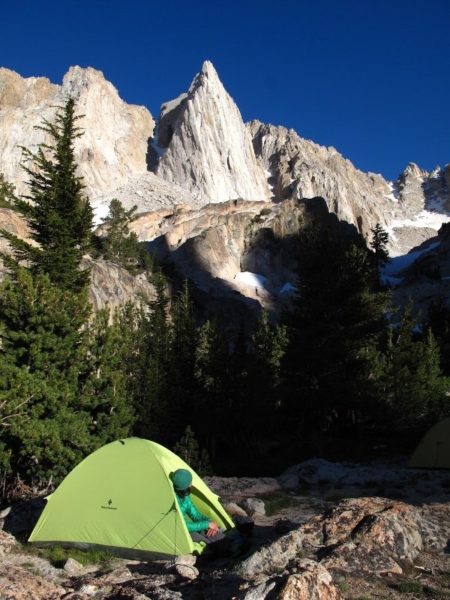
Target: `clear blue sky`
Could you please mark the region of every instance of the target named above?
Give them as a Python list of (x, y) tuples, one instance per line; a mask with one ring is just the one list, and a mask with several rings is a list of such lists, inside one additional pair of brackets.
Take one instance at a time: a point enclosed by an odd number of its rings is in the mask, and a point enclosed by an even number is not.
[(157, 117), (160, 105), (186, 91), (205, 59), (214, 64), (225, 87), (238, 106), (245, 121), (255, 119), (293, 129), (301, 136), (322, 145), (333, 146), (359, 169), (379, 173), (393, 181), (411, 161), (429, 171), (450, 162), (450, 126), (449, 109), (450, 87), (450, 0), (226, 0), (1, 0), (0, 66), (14, 70), (24, 77), (45, 76), (58, 85), (71, 65), (92, 66), (102, 71), (126, 102), (144, 105)]

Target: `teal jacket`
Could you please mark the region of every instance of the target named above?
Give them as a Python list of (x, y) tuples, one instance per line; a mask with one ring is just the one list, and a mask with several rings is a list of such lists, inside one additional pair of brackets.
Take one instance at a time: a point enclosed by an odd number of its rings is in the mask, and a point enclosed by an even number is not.
[[(179, 506), (187, 526), (188, 532), (199, 532), (208, 529), (210, 520), (201, 513), (194, 505), (189, 495), (187, 495), (183, 498), (180, 498), (176, 493), (175, 495)], [(189, 519), (185, 518), (189, 516)]]

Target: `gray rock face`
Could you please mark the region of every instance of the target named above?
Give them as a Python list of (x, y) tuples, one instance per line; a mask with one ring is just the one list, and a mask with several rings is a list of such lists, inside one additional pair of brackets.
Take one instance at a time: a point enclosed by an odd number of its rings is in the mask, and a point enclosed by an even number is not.
[(198, 208), (203, 205), (187, 191), (174, 184), (166, 182), (150, 172), (130, 179), (122, 186), (111, 192), (96, 197), (91, 203), (93, 207), (97, 225), (108, 214), (110, 201), (114, 198), (119, 199), (125, 209), (130, 209), (134, 206), (138, 206), (138, 213), (147, 217), (150, 213), (154, 214), (164, 210), (171, 213), (183, 206), (190, 208)]
[[(330, 211), (353, 226), (369, 243), (372, 237), (371, 229), (378, 223), (387, 231), (397, 222), (414, 218), (427, 206), (439, 204), (443, 207), (449, 196), (448, 169), (443, 172), (438, 168), (430, 174), (411, 163), (393, 184), (388, 183), (382, 176), (357, 170), (350, 161), (345, 159), (333, 148), (324, 147), (299, 137), (295, 131), (254, 121), (246, 125), (251, 133), (256, 154), (262, 161), (268, 173), (274, 202), (292, 198), (299, 199), (320, 196), (324, 198)], [(406, 236), (401, 228), (395, 229), (390, 241), (389, 249), (391, 256), (396, 256), (407, 252), (422, 241), (435, 235), (435, 230), (424, 227), (410, 227)]]
[[(287, 201), (278, 204), (242, 200), (208, 205), (196, 210), (183, 207), (178, 210), (166, 210), (139, 216), (130, 226), (141, 240), (152, 240), (148, 247), (157, 254), (160, 260), (172, 263), (180, 280), (186, 278), (192, 282), (190, 293), (197, 303), (205, 307), (205, 315), (209, 318), (215, 318), (226, 327), (231, 327), (241, 319), (244, 323), (250, 324), (262, 305), (274, 315), (278, 314), (288, 297), (281, 291), (286, 283), (295, 284), (296, 278), (293, 273), (294, 261), (289, 250), (289, 239), (316, 216), (338, 223), (335, 215), (330, 215), (322, 198), (309, 200)], [(266, 278), (264, 289), (236, 279), (237, 275), (246, 271), (256, 272)]]
[(117, 308), (124, 305), (128, 300), (139, 305), (142, 296), (152, 300), (156, 298), (154, 286), (148, 282), (147, 278), (143, 275), (133, 276), (128, 271), (116, 264), (100, 259), (89, 262), (87, 266), (91, 267), (91, 276), (90, 297), (93, 307), (94, 313), (108, 305), (112, 312)]
[(396, 286), (393, 291), (393, 300), (396, 305), (404, 306), (408, 303), (409, 299), (413, 299), (413, 308), (414, 314), (427, 314), (431, 304), (441, 302), (446, 303), (450, 293), (450, 226), (446, 223), (439, 231), (438, 235), (426, 241), (418, 248), (422, 253), (408, 267), (400, 271), (397, 275), (401, 280), (401, 284)]
[(274, 200), (311, 198), (317, 196), (324, 197), (330, 211), (335, 213), (339, 218), (355, 226), (359, 232), (367, 238), (370, 234), (370, 228), (377, 222), (386, 227), (394, 206), (390, 198), (391, 192), (388, 184), (381, 176), (370, 173), (366, 174), (356, 169), (351, 162), (345, 159), (333, 148), (323, 147), (301, 138), (292, 130), (263, 124), (258, 121), (253, 121), (247, 125), (252, 137), (256, 155), (261, 158), (265, 168), (268, 172)]
[[(145, 108), (127, 105), (100, 72), (90, 68), (71, 67), (60, 87), (43, 78), (23, 78), (12, 70), (0, 69), (0, 130), (8, 134), (0, 136), (0, 170), (20, 194), (26, 192), (26, 175), (20, 165), (22, 155), (20, 145), (33, 150), (46, 139), (38, 126), (55, 118), (55, 105), (61, 105), (69, 94), (77, 98), (77, 111), (84, 116), (78, 123), (86, 133), (75, 142), (76, 159), (99, 224), (106, 215), (111, 198), (118, 198), (127, 210), (136, 204), (139, 217), (133, 226), (140, 239), (165, 250), (176, 263), (180, 274), (193, 280), (200, 297), (227, 321), (236, 316), (232, 297), (243, 299), (242, 316), (259, 311), (261, 304), (272, 311), (275, 297), (285, 283), (294, 283), (292, 264), (284, 252), (279, 252), (275, 241), (297, 232), (303, 223), (298, 204), (308, 198), (322, 197), (325, 208), (320, 217), (333, 213), (363, 235), (369, 243), (372, 237), (371, 229), (378, 223), (390, 233), (390, 256), (401, 255), (435, 235), (435, 230), (419, 217), (425, 207), (435, 206), (436, 213), (449, 208), (450, 166), (428, 173), (411, 163), (393, 185), (378, 175), (359, 171), (333, 148), (325, 148), (299, 137), (294, 131), (253, 121), (245, 127), (238, 109), (223, 87), (212, 64), (206, 61), (187, 93), (163, 105), (156, 130), (152, 116)], [(117, 293), (116, 297), (99, 289), (106, 281), (103, 267), (99, 267), (98, 285), (93, 287), (94, 306), (101, 306), (107, 300), (115, 305), (126, 296), (117, 280), (123, 274), (115, 273), (110, 282)], [(240, 272), (253, 272), (268, 278), (264, 288), (256, 288), (233, 278)], [(0, 217), (4, 225), (26, 237), (26, 227), (16, 215), (5, 218), (1, 208)], [(124, 274), (127, 288), (134, 283)], [(245, 210), (239, 197), (248, 201)]]
[(412, 218), (424, 208), (425, 195), (424, 193), (425, 181), (428, 175), (426, 171), (421, 170), (416, 164), (410, 163), (399, 177), (395, 183), (395, 189), (399, 204), (405, 217)]
[(205, 202), (221, 202), (232, 199), (241, 198), (248, 200), (264, 200), (269, 198), (270, 194), (263, 170), (254, 153), (250, 137), (244, 125), (238, 108), (224, 89), (212, 64), (207, 61), (203, 64), (202, 70), (195, 78), (186, 96), (165, 105), (161, 117), (161, 146), (167, 146), (155, 173), (165, 180), (179, 185)]
[(35, 127), (42, 125), (43, 119), (54, 121), (55, 107), (63, 105), (67, 96), (73, 96), (77, 101), (77, 114), (82, 115), (77, 125), (86, 132), (75, 140), (75, 156), (79, 166), (79, 174), (83, 176), (87, 194), (90, 198), (107, 193), (123, 185), (130, 179), (147, 171), (146, 156), (149, 137), (153, 136), (154, 120), (146, 108), (127, 104), (121, 100), (116, 89), (106, 80), (101, 72), (91, 68), (83, 69), (77, 66), (70, 68), (63, 81), (62, 86), (52, 84), (45, 78), (22, 78), (15, 72), (0, 68), (0, 130), (9, 134), (0, 137), (0, 168), (7, 180), (14, 183), (19, 194), (26, 192), (25, 182), (28, 177), (21, 167), (22, 155), (21, 145), (34, 151), (40, 143), (49, 141), (45, 133)]
[(325, 148), (299, 137), (294, 131), (254, 122), (244, 126), (239, 110), (224, 88), (212, 64), (207, 61), (187, 92), (176, 99), (163, 104), (157, 127), (147, 109), (123, 103), (112, 84), (105, 80), (102, 73), (91, 68), (71, 67), (61, 85), (55, 85), (45, 78), (25, 78), (10, 70), (0, 68), (0, 129), (8, 134), (0, 138), (0, 170), (20, 195), (26, 191), (26, 174), (20, 166), (22, 156), (21, 145), (33, 150), (46, 139), (43, 131), (35, 128), (46, 119), (52, 121), (55, 116), (55, 105), (61, 105), (68, 94), (76, 97), (78, 114), (83, 115), (78, 124), (86, 133), (75, 141), (75, 152), (80, 174), (84, 178), (87, 194), (96, 210), (97, 220), (106, 215), (110, 200), (116, 196), (127, 209), (136, 204), (140, 213), (183, 205), (197, 208), (210, 202), (218, 203), (237, 198), (277, 202), (322, 196), (330, 211), (353, 226), (369, 241), (375, 223), (392, 231), (390, 250), (392, 256), (404, 253), (433, 234), (434, 230), (426, 227), (410, 227), (406, 236), (396, 224), (400, 219), (415, 219), (427, 204), (438, 202), (444, 208), (449, 199), (450, 165), (429, 174), (412, 163), (392, 186), (380, 176), (359, 171), (333, 148)]
[(158, 134), (157, 138), (159, 148), (167, 148), (173, 136), (175, 124), (188, 98), (188, 94), (183, 93), (177, 99), (164, 103), (161, 107), (160, 116), (158, 120)]

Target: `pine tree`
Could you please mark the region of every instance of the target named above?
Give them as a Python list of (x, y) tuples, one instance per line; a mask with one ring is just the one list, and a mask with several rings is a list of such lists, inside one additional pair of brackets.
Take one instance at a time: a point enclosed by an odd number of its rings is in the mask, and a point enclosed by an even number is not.
[(290, 341), (286, 358), (287, 377), (290, 383), (287, 390), (289, 410), (288, 414), (305, 429), (310, 428), (314, 424), (334, 423), (342, 427), (360, 428), (368, 413), (367, 408), (376, 402), (377, 391), (375, 375), (380, 371), (377, 365), (377, 348), (386, 326), (385, 311), (388, 300), (387, 294), (374, 292), (378, 276), (365, 249), (355, 244), (353, 240), (337, 236), (317, 225), (312, 225), (300, 233), (298, 241), (298, 276), (297, 295), (292, 312), (288, 317), (287, 322)]
[(282, 403), (280, 391), (280, 387), (282, 380), (282, 360), (288, 344), (286, 325), (271, 325), (269, 321), (269, 315), (267, 310), (263, 308), (259, 317), (254, 335), (252, 337), (252, 350), (249, 357), (249, 369), (248, 386), (253, 391), (247, 402), (248, 419), (253, 422), (260, 434), (266, 435), (268, 431), (272, 430), (275, 416)]
[(232, 416), (236, 424), (234, 434), (238, 434), (249, 455), (255, 454), (255, 449), (261, 450), (265, 441), (274, 437), (275, 431), (280, 423), (281, 414), (280, 410), (283, 404), (283, 394), (281, 390), (281, 384), (283, 380), (282, 360), (288, 343), (286, 327), (282, 324), (272, 325), (269, 321), (269, 314), (266, 308), (262, 308), (254, 333), (248, 343), (235, 347), (236, 355), (241, 357), (235, 364), (237, 378), (233, 383), (239, 387), (232, 390), (240, 395), (233, 399), (234, 408)]
[(80, 270), (81, 260), (88, 244), (92, 222), (92, 212), (88, 201), (82, 197), (82, 181), (75, 173), (76, 167), (73, 154), (73, 140), (79, 133), (75, 127), (74, 102), (69, 99), (64, 108), (58, 111), (55, 124), (44, 121), (43, 130), (49, 134), (54, 145), (42, 144), (35, 155), (24, 148), (25, 157), (33, 162), (31, 167), (24, 167), (30, 178), (30, 196), (13, 199), (14, 209), (25, 217), (30, 228), (33, 244), (2, 229), (1, 234), (9, 241), (14, 256), (2, 256), (12, 276), (2, 283), (0, 295), (0, 332), (1, 344), (0, 361), (4, 375), (0, 381), (1, 406), (7, 409), (17, 403), (20, 409), (1, 432), (2, 443), (10, 457), (9, 469), (31, 478), (43, 479), (62, 476), (92, 447), (89, 433), (90, 413), (78, 405), (78, 381), (83, 359), (83, 328), (91, 312), (88, 293), (89, 272)]
[(227, 421), (230, 425), (227, 429), (227, 437), (235, 452), (236, 456), (241, 455), (243, 449), (247, 455), (252, 451), (249, 442), (249, 433), (252, 424), (248, 422), (247, 416), (248, 402), (253, 393), (250, 375), (249, 343), (246, 336), (243, 323), (241, 322), (236, 338), (233, 343), (230, 352), (228, 375), (229, 373), (228, 384), (227, 413), (228, 411)]
[(223, 331), (220, 330), (216, 322), (208, 321), (198, 329), (198, 341), (196, 349), (195, 365), (198, 390), (194, 398), (190, 409), (191, 415), (191, 422), (195, 424), (197, 434), (207, 448), (212, 458), (216, 457), (216, 447), (218, 435), (223, 432), (223, 423), (227, 422), (230, 416), (231, 364), (228, 341)]
[(15, 199), (14, 190), (14, 186), (6, 181), (3, 173), (0, 173), (0, 208), (13, 208), (13, 203)]
[(225, 373), (227, 352), (226, 343), (218, 328), (216, 323), (208, 320), (198, 331), (198, 343), (196, 348), (195, 363), (195, 376), (201, 390), (199, 399), (197, 403), (201, 411), (210, 404), (219, 408), (218, 404), (210, 399), (217, 397), (221, 393), (222, 387), (222, 377)]
[(51, 282), (62, 289), (67, 289), (76, 293), (84, 289), (89, 283), (89, 271), (80, 269), (82, 259), (90, 244), (93, 214), (89, 201), (83, 195), (83, 181), (76, 173), (77, 166), (74, 156), (74, 140), (83, 133), (74, 125), (79, 118), (75, 114), (75, 101), (70, 97), (63, 107), (57, 111), (55, 124), (46, 120), (40, 128), (48, 134), (52, 144), (41, 144), (35, 154), (24, 148), (23, 152), (26, 160), (31, 162), (32, 166), (23, 166), (30, 177), (29, 183), (30, 194), (14, 201), (14, 209), (26, 218), (31, 232), (30, 237), (37, 245), (28, 242), (3, 229), (0, 234), (7, 239), (12, 248), (14, 258), (3, 255), (4, 262), (11, 268), (13, 275), (19, 264), (24, 262), (33, 274), (42, 273), (47, 274)]
[(450, 412), (450, 400), (449, 396), (450, 386), (450, 378), (442, 374), (441, 363), (440, 348), (431, 330), (428, 330), (422, 342), (422, 360), (418, 369), (418, 378), (422, 385), (423, 419), (431, 424), (445, 417)]
[(14, 201), (16, 209), (27, 219), (35, 245), (2, 231), (12, 247), (13, 257), (4, 257), (12, 275), (2, 283), (0, 290), (0, 422), (4, 425), (0, 431), (0, 458), (6, 471), (38, 483), (52, 479), (58, 481), (86, 455), (105, 441), (127, 432), (131, 421), (130, 409), (126, 405), (124, 375), (120, 368), (119, 351), (124, 352), (124, 334), (108, 327), (106, 314), (102, 313), (89, 329), (88, 324), (92, 309), (88, 295), (89, 271), (80, 269), (82, 257), (88, 247), (92, 222), (92, 212), (88, 202), (82, 195), (82, 180), (77, 176), (73, 152), (73, 140), (81, 133), (75, 128), (74, 101), (69, 99), (64, 108), (58, 112), (54, 125), (45, 120), (43, 128), (53, 141), (53, 145), (41, 145), (36, 154), (24, 153), (34, 164), (26, 169), (30, 177), (30, 195)]
[(171, 358), (169, 366), (169, 375), (171, 399), (170, 404), (171, 420), (174, 434), (178, 439), (186, 425), (186, 420), (190, 407), (194, 406), (199, 389), (196, 373), (196, 353), (199, 331), (195, 322), (194, 307), (190, 297), (187, 280), (185, 280), (182, 289), (178, 293), (171, 312), (173, 336), (171, 346)]
[[(60, 478), (91, 449), (89, 430), (91, 419), (89, 412), (78, 404), (78, 380), (84, 357), (82, 325), (87, 321), (90, 311), (87, 299), (54, 286), (46, 275), (38, 274), (34, 276), (26, 270), (18, 267), (15, 281), (8, 279), (2, 283), (0, 297), (0, 337), (1, 341), (0, 364), (0, 395), (1, 419), (6, 417), (7, 426), (0, 431), (0, 436), (11, 457), (10, 469), (24, 476), (40, 479)], [(19, 410), (11, 417), (11, 410), (15, 405)]]
[(373, 236), (371, 241), (370, 246), (373, 250), (375, 255), (375, 262), (377, 268), (381, 268), (391, 261), (387, 247), (389, 240), (389, 235), (381, 226), (378, 222), (375, 227), (371, 229), (372, 234)]
[(107, 228), (107, 237), (104, 244), (104, 248), (105, 258), (112, 260), (116, 259), (120, 261), (124, 253), (124, 247), (127, 239), (130, 235), (129, 224), (132, 220), (138, 207), (135, 204), (131, 209), (126, 210), (118, 199), (114, 198), (110, 202), (108, 215), (103, 219), (103, 223)]
[(80, 382), (79, 404), (89, 411), (90, 417), (90, 433), (96, 446), (98, 447), (116, 439), (127, 436), (134, 421), (133, 409), (128, 394), (128, 380), (134, 374), (129, 370), (133, 362), (129, 356), (133, 354), (136, 332), (135, 328), (129, 326), (128, 315), (131, 307), (127, 306), (120, 310), (115, 310), (110, 324), (110, 311), (106, 308), (99, 311), (87, 330), (85, 345), (84, 377)]
[(212, 475), (213, 473), (208, 454), (203, 448), (200, 452), (199, 445), (191, 428), (188, 424), (184, 433), (180, 440), (175, 445), (173, 449), (174, 453), (184, 460), (188, 465), (202, 477)]
[(277, 389), (281, 382), (281, 367), (282, 361), (287, 345), (287, 331), (285, 325), (278, 325), (272, 326), (269, 321), (269, 315), (267, 309), (263, 308), (258, 321), (256, 330), (252, 338), (253, 344), (253, 355), (255, 359), (256, 371), (264, 381), (263, 386), (268, 393), (273, 392)]
[(127, 211), (118, 199), (113, 199), (110, 204), (109, 209), (109, 213), (103, 222), (107, 229), (107, 234), (101, 241), (101, 252), (104, 258), (119, 264), (135, 275), (141, 269), (148, 270), (154, 265), (154, 261), (144, 244), (139, 242), (138, 238), (135, 232), (130, 231), (129, 226), (134, 217), (137, 207), (136, 205)]
[(133, 403), (137, 416), (135, 431), (137, 435), (157, 441), (165, 445), (170, 445), (177, 437), (173, 435), (173, 426), (171, 420), (171, 409), (172, 395), (170, 370), (173, 332), (169, 319), (169, 299), (166, 293), (166, 279), (160, 270), (156, 270), (153, 274), (151, 279), (156, 291), (156, 300), (149, 303), (149, 312), (140, 311), (137, 341), (137, 354), (135, 358), (135, 372), (132, 382), (132, 391)]
[(439, 407), (446, 404), (446, 392), (448, 388), (448, 379), (442, 377), (439, 349), (431, 331), (424, 338), (418, 331), (417, 317), (413, 316), (411, 301), (404, 311), (398, 327), (391, 329), (383, 359), (383, 371), (381, 381), (383, 395), (388, 411), (390, 425), (399, 428), (406, 428), (428, 420), (430, 416), (440, 411)]
[(427, 328), (431, 330), (440, 348), (441, 365), (444, 375), (450, 376), (450, 308), (446, 302), (442, 300), (440, 301), (436, 301), (430, 304), (427, 317)]

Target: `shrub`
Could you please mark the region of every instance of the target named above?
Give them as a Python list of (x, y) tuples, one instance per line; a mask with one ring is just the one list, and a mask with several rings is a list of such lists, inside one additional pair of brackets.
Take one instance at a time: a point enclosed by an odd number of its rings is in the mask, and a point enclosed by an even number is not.
[(272, 209), (268, 207), (264, 207), (260, 212), (259, 215), (262, 216), (266, 216), (272, 213)]
[(272, 516), (276, 514), (282, 510), (282, 509), (287, 508), (292, 505), (294, 501), (292, 497), (280, 492), (274, 492), (261, 495), (260, 498), (265, 504), (265, 511), (267, 516)]
[(421, 582), (417, 581), (407, 581), (409, 582), (404, 582), (399, 584), (398, 588), (400, 592), (405, 593), (422, 593), (423, 591), (423, 586)]

